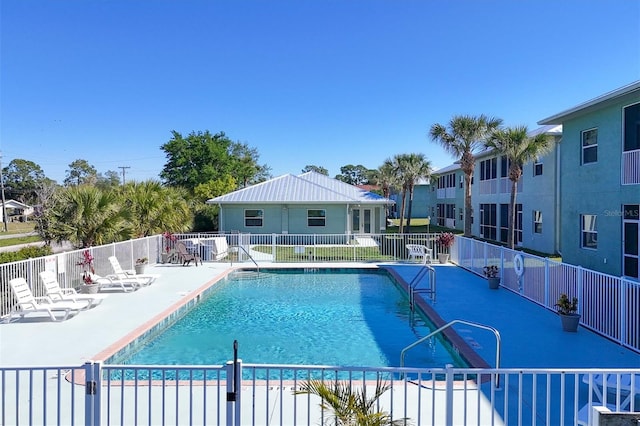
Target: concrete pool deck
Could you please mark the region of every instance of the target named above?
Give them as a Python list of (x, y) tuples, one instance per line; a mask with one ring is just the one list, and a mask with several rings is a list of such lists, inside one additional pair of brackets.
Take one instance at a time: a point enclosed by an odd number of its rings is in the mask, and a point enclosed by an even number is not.
[[(229, 272), (233, 266), (227, 263), (206, 263), (202, 266), (156, 265), (148, 267), (147, 273), (158, 273), (162, 276), (152, 285), (131, 293), (111, 292), (101, 305), (62, 322), (51, 322), (47, 317), (37, 318), (33, 316), (7, 324), (0, 322), (0, 367), (79, 366), (101, 354), (127, 336), (134, 334), (143, 326), (154, 322), (169, 311), (192, 297), (206, 285)], [(500, 368), (561, 368), (640, 369), (640, 355), (581, 327), (577, 333), (563, 332), (556, 314), (505, 289), (489, 290), (485, 279), (453, 265), (434, 265), (437, 272), (437, 300), (433, 306), (445, 322), (462, 319), (492, 326), (499, 330), (502, 340), (502, 360)], [(295, 409), (297, 400), (290, 389), (243, 386), (240, 390), (249, 401), (253, 396), (256, 406), (269, 406), (269, 412), (278, 413), (278, 407), (285, 407), (281, 415), (301, 416)], [(470, 387), (454, 397), (454, 412), (459, 415), (462, 405), (471, 402), (483, 408), (470, 408), (473, 418), (466, 419), (475, 424), (502, 424), (499, 416), (494, 420), (494, 413), (485, 393)], [(492, 333), (460, 324), (453, 327), (458, 333), (491, 367), (495, 367), (495, 338)], [(444, 389), (423, 389), (423, 414), (427, 419), (433, 415), (434, 424), (443, 424)], [(281, 264), (265, 263), (260, 266), (305, 268), (330, 267), (373, 267), (371, 263)], [(411, 281), (418, 271), (419, 266), (403, 264), (385, 264), (407, 281)], [(406, 397), (412, 410), (418, 398), (418, 388), (410, 388)], [(252, 418), (251, 404), (242, 404), (243, 418)], [(184, 399), (196, 391), (188, 387), (176, 389)], [(152, 387), (154, 401), (163, 401), (160, 387)], [(47, 393), (56, 393), (56, 381), (47, 381)], [(14, 407), (14, 395), (7, 391), (6, 407)], [(82, 406), (84, 399), (83, 391), (75, 394), (77, 406)], [(206, 409), (222, 408), (222, 421), (225, 415), (222, 401)], [(20, 415), (29, 418), (28, 406), (22, 405)], [(132, 400), (134, 389), (128, 387), (122, 390), (132, 396), (126, 400)], [(118, 406), (107, 409), (117, 419)], [(249, 267), (253, 265), (235, 263), (233, 267)], [(145, 422), (143, 417), (124, 423)], [(318, 400), (313, 399), (308, 406), (317, 407)], [(290, 419), (283, 419), (283, 424), (290, 424)], [(318, 413), (313, 410), (309, 415), (315, 417)], [(230, 347), (229, 360), (233, 356)], [(404, 391), (400, 387), (393, 392)], [(415, 422), (418, 416), (411, 414)]]
[[(506, 289), (488, 290), (485, 279), (460, 268), (435, 265), (437, 273), (437, 300), (433, 306), (445, 322), (461, 319), (491, 326), (499, 330), (502, 340), (501, 368), (640, 368), (640, 355), (590, 331), (581, 327), (577, 333), (563, 332), (556, 314), (521, 297)], [(111, 292), (102, 304), (62, 322), (52, 322), (46, 317), (40, 318), (33, 315), (8, 324), (0, 322), (0, 366), (68, 365), (81, 364), (91, 359), (139, 327), (171, 308), (207, 283), (227, 273), (232, 266), (228, 263), (206, 263), (201, 266), (184, 267), (172, 264), (150, 266), (147, 272), (161, 274), (160, 278), (152, 285), (131, 293)], [(492, 333), (460, 324), (454, 327), (458, 333), (490, 366), (495, 367), (495, 338)], [(350, 267), (359, 266), (371, 267), (371, 264), (268, 264), (264, 267)], [(405, 280), (410, 281), (418, 271), (418, 266), (402, 264), (389, 264)], [(235, 263), (233, 267), (250, 265)]]

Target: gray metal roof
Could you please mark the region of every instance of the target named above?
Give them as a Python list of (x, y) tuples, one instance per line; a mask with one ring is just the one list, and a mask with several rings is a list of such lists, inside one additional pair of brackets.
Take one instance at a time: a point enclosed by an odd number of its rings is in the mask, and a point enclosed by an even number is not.
[(287, 174), (211, 199), (207, 200), (207, 204), (281, 204), (285, 203), (292, 204), (310, 203), (321, 204), (393, 204), (393, 202), (379, 195), (315, 172), (308, 172), (298, 176)]

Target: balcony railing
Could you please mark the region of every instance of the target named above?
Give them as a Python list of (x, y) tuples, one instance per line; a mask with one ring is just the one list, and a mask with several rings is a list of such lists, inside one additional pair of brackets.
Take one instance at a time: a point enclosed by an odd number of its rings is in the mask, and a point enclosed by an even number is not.
[(623, 152), (622, 161), (622, 184), (627, 185), (640, 184), (640, 150), (629, 151)]

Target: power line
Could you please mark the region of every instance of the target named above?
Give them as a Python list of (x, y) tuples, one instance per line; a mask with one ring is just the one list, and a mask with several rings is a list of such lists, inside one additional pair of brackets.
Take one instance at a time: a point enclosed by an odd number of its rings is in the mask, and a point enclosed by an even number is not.
[(122, 185), (126, 184), (125, 183), (125, 170), (131, 167), (129, 166), (118, 166), (118, 168), (122, 169)]

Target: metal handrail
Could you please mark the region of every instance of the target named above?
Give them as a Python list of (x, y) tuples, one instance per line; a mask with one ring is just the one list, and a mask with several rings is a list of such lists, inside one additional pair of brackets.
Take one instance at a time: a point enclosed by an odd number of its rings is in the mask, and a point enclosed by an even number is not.
[[(233, 246), (239, 249), (243, 249), (241, 250), (244, 251), (251, 261), (253, 262), (257, 269), (257, 272), (259, 272), (259, 266), (255, 260), (251, 255), (243, 246), (239, 245), (235, 246)], [(233, 261), (231, 261), (231, 266), (233, 266)]]
[[(419, 271), (409, 284), (409, 292), (410, 306), (412, 310), (414, 307), (414, 302), (415, 298), (414, 294), (418, 292), (424, 292), (430, 294), (431, 301), (435, 302), (436, 296), (436, 273), (434, 268), (430, 266), (425, 264)], [(428, 289), (424, 290), (417, 290), (417, 286), (421, 281), (425, 274), (425, 273), (429, 273), (429, 285)]]
[[(439, 333), (457, 323), (459, 323), (471, 326), (488, 330), (493, 332), (496, 338), (496, 363), (495, 367), (497, 370), (500, 366), (501, 346), (501, 341), (499, 332), (496, 328), (482, 324), (464, 320), (453, 320), (448, 323), (415, 342), (409, 345), (402, 350), (400, 356), (400, 368), (404, 367), (405, 352), (420, 344), (429, 338)], [(499, 389), (499, 375), (496, 374), (496, 388)]]

